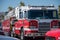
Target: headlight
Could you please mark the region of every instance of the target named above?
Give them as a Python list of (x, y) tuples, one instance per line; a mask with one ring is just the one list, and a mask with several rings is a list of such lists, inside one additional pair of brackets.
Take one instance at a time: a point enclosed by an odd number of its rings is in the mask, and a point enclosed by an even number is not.
[(51, 30), (55, 30), (54, 29), (58, 28), (58, 26), (53, 26)]
[(30, 26), (30, 29), (35, 29), (37, 27), (35, 26)]
[(58, 26), (53, 26), (53, 28), (58, 28)]

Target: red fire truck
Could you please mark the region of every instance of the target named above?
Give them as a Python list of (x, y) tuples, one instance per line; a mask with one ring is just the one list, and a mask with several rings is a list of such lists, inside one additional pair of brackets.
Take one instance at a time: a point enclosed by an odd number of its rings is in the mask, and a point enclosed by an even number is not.
[[(17, 7), (8, 13), (5, 17), (5, 19), (2, 24), (4, 26), (2, 28), (4, 29), (2, 30), (9, 34), (12, 32), (14, 32), (12, 33), (18, 36), (20, 36), (23, 31), (25, 37), (33, 37), (44, 36), (46, 32), (50, 30), (50, 29), (57, 28), (58, 28), (58, 24), (59, 20), (58, 22), (58, 16), (57, 9), (53, 6), (20, 6), (22, 7)], [(22, 31), (22, 29), (23, 29), (23, 30)]]
[(60, 29), (54, 29), (56, 30), (51, 30), (46, 33), (45, 35), (45, 37), (46, 35), (45, 40), (60, 40)]

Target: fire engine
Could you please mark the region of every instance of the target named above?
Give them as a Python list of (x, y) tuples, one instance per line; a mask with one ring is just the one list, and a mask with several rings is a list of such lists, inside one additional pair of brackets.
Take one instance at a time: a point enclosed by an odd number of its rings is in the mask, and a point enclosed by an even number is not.
[[(23, 33), (25, 37), (33, 37), (44, 36), (46, 32), (50, 30), (51, 29), (55, 28), (59, 28), (58, 25), (59, 20), (58, 22), (58, 16), (57, 9), (53, 6), (19, 6), (21, 7), (17, 7), (8, 13), (5, 17), (5, 19), (2, 24), (4, 26), (2, 28), (4, 29), (2, 30), (9, 34), (10, 34), (12, 31), (14, 35), (18, 36), (22, 35), (20, 34)], [(23, 30), (22, 31), (22, 29), (23, 29)]]
[(46, 35), (45, 40), (60, 40), (60, 29), (56, 29), (48, 31), (45, 35), (45, 37)]

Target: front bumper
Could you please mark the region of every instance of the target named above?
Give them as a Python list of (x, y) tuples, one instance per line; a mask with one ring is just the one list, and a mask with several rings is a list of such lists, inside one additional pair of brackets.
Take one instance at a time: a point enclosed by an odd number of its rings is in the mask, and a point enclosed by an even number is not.
[(30, 33), (32, 34), (27, 34), (24, 36), (32, 37), (43, 36), (44, 36), (44, 33)]

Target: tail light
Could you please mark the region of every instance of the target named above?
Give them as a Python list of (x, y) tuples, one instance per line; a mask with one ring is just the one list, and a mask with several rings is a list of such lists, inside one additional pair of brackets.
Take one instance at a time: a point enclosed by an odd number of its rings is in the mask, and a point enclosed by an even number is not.
[(58, 20), (53, 20), (51, 23), (51, 28), (58, 28), (59, 27), (58, 24)]

